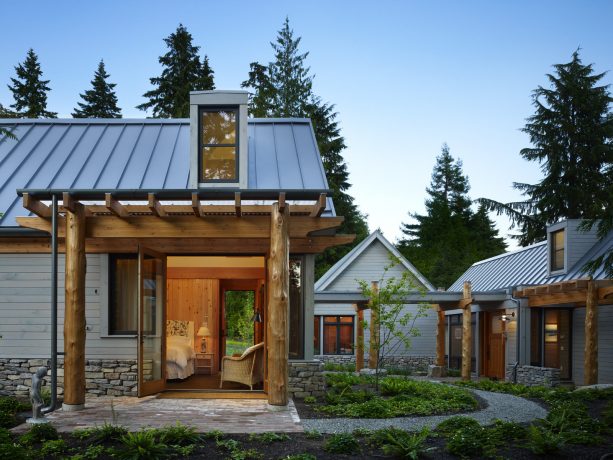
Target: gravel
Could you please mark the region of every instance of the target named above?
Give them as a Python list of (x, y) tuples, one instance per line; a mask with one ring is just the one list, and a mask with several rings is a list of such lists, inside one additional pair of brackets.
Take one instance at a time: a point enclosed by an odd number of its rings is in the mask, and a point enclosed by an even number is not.
[[(488, 405), (485, 409), (463, 414), (456, 414), (473, 418), (483, 425), (491, 425), (495, 419), (520, 423), (527, 423), (539, 418), (545, 418), (548, 411), (535, 402), (516, 396), (508, 394), (474, 390), (475, 394), (483, 399)], [(304, 430), (316, 430), (322, 433), (330, 433), (351, 432), (359, 428), (374, 430), (391, 426), (402, 429), (416, 431), (426, 427), (432, 428), (454, 415), (442, 415), (438, 416), (402, 417), (387, 419), (362, 419), (346, 418), (324, 419), (301, 419)]]

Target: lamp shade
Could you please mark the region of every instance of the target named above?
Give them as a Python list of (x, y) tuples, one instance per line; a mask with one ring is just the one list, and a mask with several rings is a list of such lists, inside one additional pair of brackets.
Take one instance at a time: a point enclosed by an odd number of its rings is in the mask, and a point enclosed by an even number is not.
[(197, 336), (202, 337), (207, 337), (211, 335), (209, 330), (207, 326), (201, 326), (198, 331), (197, 334)]

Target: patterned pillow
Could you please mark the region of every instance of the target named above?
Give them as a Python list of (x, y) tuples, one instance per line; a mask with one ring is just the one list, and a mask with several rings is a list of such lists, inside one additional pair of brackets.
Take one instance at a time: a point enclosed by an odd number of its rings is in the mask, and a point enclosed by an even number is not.
[(190, 321), (184, 320), (167, 320), (167, 327), (166, 332), (167, 336), (183, 336), (188, 337), (188, 328)]

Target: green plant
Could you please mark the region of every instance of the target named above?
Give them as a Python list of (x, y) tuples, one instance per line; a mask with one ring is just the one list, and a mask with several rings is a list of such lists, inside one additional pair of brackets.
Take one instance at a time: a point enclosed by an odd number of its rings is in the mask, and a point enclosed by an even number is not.
[(19, 439), (19, 441), (22, 445), (31, 446), (37, 443), (41, 443), (45, 441), (58, 439), (59, 437), (57, 430), (51, 424), (47, 423), (48, 424), (36, 424), (32, 425), (28, 432), (24, 433)]
[(327, 439), (324, 445), (324, 450), (327, 452), (337, 454), (349, 454), (361, 451), (360, 450), (360, 446), (358, 442), (353, 435), (345, 433), (338, 433), (333, 435)]
[(457, 430), (449, 437), (447, 442), (446, 447), (449, 452), (462, 458), (469, 458), (481, 456), (492, 456), (496, 451), (496, 446), (492, 444), (486, 429), (480, 426), (476, 426), (471, 424)]
[(272, 432), (265, 432), (263, 433), (254, 433), (250, 434), (249, 439), (251, 441), (255, 441), (266, 444), (270, 444), (274, 442), (281, 442), (286, 441), (290, 439), (287, 434), (280, 434)]
[(178, 445), (172, 446), (175, 453), (182, 457), (188, 457), (192, 454), (196, 447), (196, 444), (187, 444), (189, 445), (182, 446)]
[(517, 423), (499, 420), (495, 420), (494, 425), (488, 428), (488, 435), (492, 443), (501, 444), (509, 441), (524, 440), (527, 436), (527, 428)]
[(0, 444), (8, 443), (12, 442), (12, 440), (10, 432), (5, 428), (0, 428)]
[(109, 450), (105, 446), (99, 445), (89, 445), (83, 453), (77, 454), (70, 457), (71, 460), (95, 460), (104, 454)]
[(461, 371), (458, 369), (453, 369), (449, 368), (445, 370), (448, 377), (460, 377), (461, 375)]
[(536, 454), (541, 455), (558, 452), (564, 445), (564, 437), (559, 433), (555, 433), (542, 426), (536, 425), (531, 425), (528, 429), (528, 439), (527, 448)]
[(304, 403), (307, 404), (313, 404), (317, 403), (317, 398), (313, 396), (308, 396), (304, 398)]
[(345, 363), (324, 363), (324, 371), (348, 372), (355, 372), (355, 364), (349, 363), (343, 364)]
[(116, 441), (120, 440), (122, 436), (126, 435), (128, 431), (126, 427), (105, 422), (103, 425), (95, 427), (76, 430), (72, 432), (72, 436), (77, 439), (84, 440), (88, 439), (94, 443), (101, 443), (116, 440)]
[(382, 446), (382, 450), (386, 455), (390, 455), (399, 458), (417, 460), (420, 455), (426, 451), (425, 447), (425, 443), (430, 434), (430, 430), (427, 428), (423, 428), (419, 433), (408, 433), (403, 431), (392, 433), (388, 432), (385, 441)]
[(284, 460), (317, 460), (317, 457), (311, 454), (307, 453), (299, 453), (301, 454), (297, 454), (287, 455), (288, 456), (281, 458)]
[(32, 458), (32, 452), (26, 447), (22, 445), (10, 442), (6, 443), (0, 443), (0, 459), (23, 460), (27, 460)]
[(601, 416), (603, 423), (604, 423), (609, 427), (613, 428), (613, 401), (609, 401), (605, 407), (602, 411)]
[(353, 430), (352, 434), (357, 437), (367, 437), (372, 435), (373, 434), (373, 430), (367, 428), (363, 428), (361, 427), (354, 430)]
[(40, 454), (45, 457), (51, 457), (55, 458), (63, 455), (67, 448), (66, 443), (63, 439), (58, 439), (54, 440), (48, 440), (43, 443), (40, 450)]
[(6, 411), (0, 411), (0, 428), (11, 428), (17, 425), (18, 423), (16, 418), (14, 414), (10, 412)]
[(307, 439), (311, 439), (311, 440), (315, 439), (319, 439), (323, 436), (322, 435), (318, 430), (305, 430), (304, 434)]
[(562, 404), (554, 404), (546, 418), (542, 423), (544, 428), (563, 437), (566, 443), (573, 444), (596, 444), (600, 443), (601, 439), (599, 435), (602, 430), (601, 423), (590, 417), (584, 404), (576, 401), (567, 401)]
[(156, 430), (142, 430), (137, 432), (124, 434), (120, 439), (121, 446), (115, 450), (114, 455), (118, 458), (124, 460), (154, 460), (166, 458), (169, 451), (168, 446), (160, 442), (156, 438)]
[(229, 453), (231, 460), (257, 460), (262, 458), (263, 456), (261, 453), (254, 449), (242, 449), (239, 442), (233, 439), (229, 439), (225, 440), (216, 440), (217, 447), (227, 450)]
[(200, 435), (196, 431), (194, 427), (185, 426), (178, 422), (175, 425), (167, 426), (163, 428), (156, 430), (160, 441), (164, 444), (176, 446), (184, 446), (197, 443), (200, 439)]
[(31, 406), (13, 397), (0, 397), (0, 412), (7, 412), (13, 414), (31, 409)]
[(218, 441), (224, 437), (224, 433), (222, 431), (218, 430), (212, 430), (201, 435), (205, 439), (213, 439), (216, 441)]
[(455, 416), (447, 419), (442, 422), (436, 427), (436, 431), (445, 437), (449, 437), (459, 430), (470, 426), (475, 427), (480, 427), (480, 424), (474, 419), (469, 417), (461, 416)]

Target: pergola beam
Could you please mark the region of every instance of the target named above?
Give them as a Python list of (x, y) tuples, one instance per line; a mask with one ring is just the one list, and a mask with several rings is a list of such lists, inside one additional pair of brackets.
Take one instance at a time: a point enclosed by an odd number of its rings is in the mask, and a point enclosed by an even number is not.
[(122, 204), (109, 193), (105, 193), (105, 207), (114, 215), (118, 217), (128, 217), (129, 213)]
[(28, 193), (24, 193), (22, 198), (23, 200), (23, 207), (31, 212), (36, 215), (42, 218), (51, 218), (51, 208), (43, 203), (39, 200), (32, 197)]
[(158, 217), (167, 217), (167, 214), (164, 208), (156, 197), (154, 193), (148, 193), (148, 207), (152, 214)]
[(310, 215), (312, 217), (320, 217), (325, 210), (327, 205), (326, 194), (321, 193), (317, 201), (313, 206), (313, 208)]
[(240, 192), (236, 192), (234, 197), (235, 203), (235, 213), (237, 217), (241, 217), (242, 215), (241, 202), (241, 196)]
[(198, 217), (203, 217), (202, 207), (201, 206), (200, 199), (197, 193), (192, 193), (192, 208), (195, 216)]

